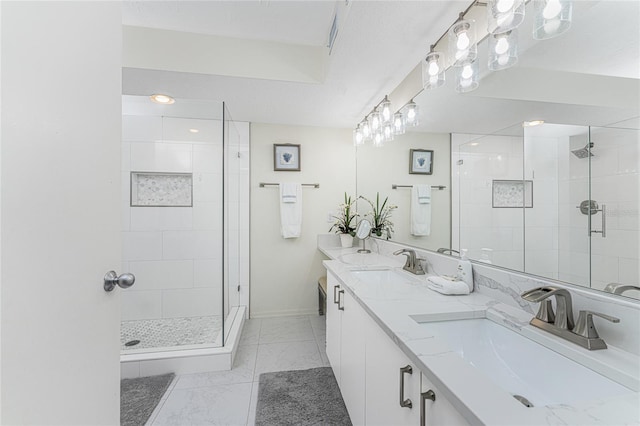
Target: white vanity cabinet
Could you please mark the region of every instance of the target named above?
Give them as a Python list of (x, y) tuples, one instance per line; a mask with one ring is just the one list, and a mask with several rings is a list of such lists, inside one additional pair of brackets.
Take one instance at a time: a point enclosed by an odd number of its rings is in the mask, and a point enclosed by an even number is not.
[[(421, 373), (416, 367), (382, 329), (370, 319), (372, 325), (366, 328), (366, 425), (382, 425), (387, 426), (418, 425), (420, 421), (420, 385)], [(403, 401), (405, 406), (400, 405)]]
[[(365, 311), (353, 297), (341, 288), (336, 278), (328, 273), (327, 282), (328, 297), (326, 314), (327, 342), (327, 354), (338, 383), (353, 425), (365, 425), (365, 334), (362, 329), (368, 317)], [(336, 296), (333, 300), (334, 290)]]
[(453, 406), (432, 383), (429, 379), (422, 374), (421, 381), (421, 396), (419, 401), (421, 414), (420, 423), (421, 426), (465, 426), (470, 424), (466, 420)]

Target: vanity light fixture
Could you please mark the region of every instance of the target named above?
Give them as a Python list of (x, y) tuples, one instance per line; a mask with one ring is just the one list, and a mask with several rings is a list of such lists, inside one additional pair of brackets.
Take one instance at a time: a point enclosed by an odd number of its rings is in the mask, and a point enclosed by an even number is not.
[(377, 108), (369, 115), (368, 119), (369, 123), (372, 133), (378, 133), (381, 128), (382, 124), (382, 117), (380, 113), (377, 109)]
[(416, 104), (413, 99), (405, 105), (405, 109), (406, 125), (414, 127), (419, 125), (419, 109), (417, 104)]
[(533, 34), (534, 39), (540, 40), (547, 39), (557, 36), (567, 31), (571, 27), (572, 13), (572, 2), (569, 0), (534, 0), (535, 12)]
[(168, 95), (164, 94), (154, 94), (150, 96), (151, 101), (158, 104), (166, 105), (170, 105), (175, 103), (175, 99), (172, 97)]
[(373, 136), (373, 145), (376, 147), (382, 147), (384, 144), (384, 137), (381, 131), (377, 131)]
[(527, 121), (523, 122), (523, 127), (532, 127), (544, 124), (544, 120), (533, 120), (531, 121)]
[(366, 117), (359, 125), (358, 127), (359, 127), (362, 133), (363, 138), (363, 142), (371, 140), (372, 134), (370, 125)]
[(380, 113), (381, 117), (381, 122), (384, 124), (390, 123), (392, 122), (393, 114), (391, 107), (391, 103), (388, 98), (388, 96), (385, 96), (384, 100), (380, 103), (379, 108)]
[(354, 146), (358, 146), (364, 144), (364, 138), (361, 126), (359, 125), (353, 132), (353, 136)]
[(491, 34), (496, 34), (503, 33), (516, 28), (523, 22), (525, 14), (525, 0), (488, 0), (487, 5), (487, 31)]
[(477, 42), (475, 32), (475, 21), (463, 19), (464, 15), (462, 12), (459, 19), (449, 30), (449, 38), (450, 54), (453, 61), (453, 66), (460, 67), (465, 65), (473, 61), (477, 58)]
[(445, 81), (445, 76), (446, 66), (444, 53), (436, 51), (434, 51), (435, 45), (432, 44), (430, 53), (426, 57), (424, 61), (422, 61), (422, 77), (423, 87), (426, 89), (432, 89), (444, 85)]
[(402, 112), (398, 112), (394, 114), (393, 125), (394, 134), (396, 135), (400, 135), (404, 134), (406, 130), (406, 126), (404, 114)]
[(392, 141), (394, 138), (394, 127), (393, 125), (390, 121), (389, 123), (385, 123), (382, 128), (382, 133), (384, 141), (387, 142)]
[(515, 29), (499, 34), (489, 34), (488, 39), (489, 53), (488, 68), (494, 71), (508, 68), (516, 64), (518, 60), (517, 29)]
[(479, 86), (478, 80), (479, 68), (477, 60), (460, 67), (456, 68), (456, 85), (455, 90), (459, 93), (465, 93), (474, 90)]

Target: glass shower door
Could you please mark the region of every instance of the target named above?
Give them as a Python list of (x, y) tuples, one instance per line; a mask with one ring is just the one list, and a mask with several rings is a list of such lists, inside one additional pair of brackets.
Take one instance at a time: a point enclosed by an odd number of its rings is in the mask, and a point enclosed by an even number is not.
[(612, 292), (623, 292), (625, 296), (640, 297), (640, 291), (628, 286), (638, 286), (640, 281), (640, 218), (639, 214), (640, 194), (640, 131), (633, 129), (593, 127), (590, 130), (590, 143), (587, 148), (590, 170), (590, 189), (591, 209), (597, 213), (591, 215), (590, 236), (591, 285), (593, 289), (606, 290)]

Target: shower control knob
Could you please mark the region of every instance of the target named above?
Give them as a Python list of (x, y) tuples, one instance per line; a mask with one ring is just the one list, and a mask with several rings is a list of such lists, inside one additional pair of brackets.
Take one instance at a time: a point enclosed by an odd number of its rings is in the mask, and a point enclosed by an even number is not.
[(117, 286), (124, 289), (131, 287), (135, 282), (135, 276), (130, 273), (124, 273), (118, 276), (115, 271), (109, 271), (104, 277), (104, 289), (107, 293), (111, 291)]

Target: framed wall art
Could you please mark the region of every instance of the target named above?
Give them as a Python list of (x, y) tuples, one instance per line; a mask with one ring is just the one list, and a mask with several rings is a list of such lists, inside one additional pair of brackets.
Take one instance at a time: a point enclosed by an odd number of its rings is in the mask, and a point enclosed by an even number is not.
[(300, 144), (274, 144), (274, 171), (300, 171)]
[(433, 150), (411, 149), (410, 152), (410, 157), (409, 174), (420, 174), (431, 175), (433, 172)]

